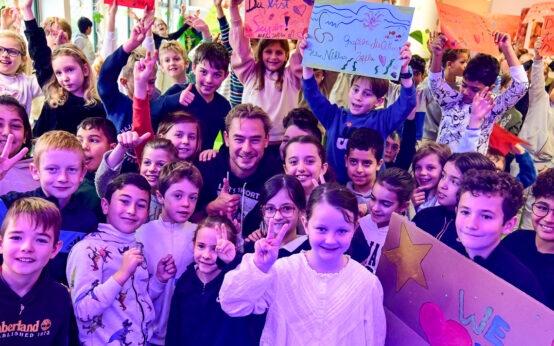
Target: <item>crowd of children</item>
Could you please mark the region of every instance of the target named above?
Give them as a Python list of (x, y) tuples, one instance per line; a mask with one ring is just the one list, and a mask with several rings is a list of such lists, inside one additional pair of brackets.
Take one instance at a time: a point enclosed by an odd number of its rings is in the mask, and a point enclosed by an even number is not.
[[(70, 25), (61, 18), (49, 18), (40, 27), (33, 12), (33, 0), (19, 0), (19, 8), (2, 9), (0, 39), (0, 327), (0, 345), (33, 345), (184, 345), (384, 345), (386, 330), (383, 290), (376, 273), (393, 212), (404, 215), (424, 231), (554, 310), (554, 92), (548, 91), (540, 38), (527, 74), (507, 34), (496, 32), (493, 37), (510, 69), (503, 72), (500, 93), (492, 92), (500, 72), (499, 57), (448, 48), (446, 36), (432, 32), (428, 45), (430, 62), (412, 53), (408, 42), (397, 52), (402, 64), (398, 82), (303, 67), (301, 61), (309, 40), (247, 40), (239, 10), (243, 0), (230, 0), (228, 24), (221, 0), (213, 0), (221, 33), (213, 39), (206, 21), (197, 15), (187, 17), (183, 6), (178, 30), (168, 34), (168, 25), (147, 6), (141, 19), (130, 11), (134, 26), (127, 40), (116, 48), (114, 31), (117, 3), (110, 4), (103, 46), (96, 56), (89, 38), (92, 22), (82, 17), (72, 45)], [(529, 104), (523, 113), (516, 105), (528, 92)], [(506, 133), (524, 140), (523, 145), (505, 141)], [(329, 101), (332, 95), (348, 95), (341, 105)], [(18, 16), (23, 20), (25, 40), (17, 26)], [(27, 73), (26, 62), (33, 62), (34, 73)]]

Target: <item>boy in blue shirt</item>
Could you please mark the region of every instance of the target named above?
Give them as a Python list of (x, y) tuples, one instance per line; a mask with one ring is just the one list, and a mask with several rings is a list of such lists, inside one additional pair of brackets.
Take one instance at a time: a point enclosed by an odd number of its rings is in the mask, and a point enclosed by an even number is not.
[[(371, 77), (357, 76), (353, 77), (349, 95), (349, 108), (341, 107), (331, 103), (320, 92), (311, 67), (304, 67), (302, 85), (306, 101), (314, 114), (326, 129), (327, 133), (327, 149), (328, 161), (335, 171), (338, 181), (343, 184), (348, 180), (344, 160), (349, 133), (357, 128), (366, 127), (374, 129), (380, 133), (381, 137), (385, 138), (402, 124), (416, 106), (416, 92), (408, 64), (411, 58), (410, 43), (406, 42), (401, 49), (399, 59), (403, 60), (400, 77), (402, 87), (398, 99), (391, 106), (384, 109), (375, 110), (383, 101), (388, 89), (388, 81)], [(307, 45), (305, 38), (299, 45), (302, 54)]]

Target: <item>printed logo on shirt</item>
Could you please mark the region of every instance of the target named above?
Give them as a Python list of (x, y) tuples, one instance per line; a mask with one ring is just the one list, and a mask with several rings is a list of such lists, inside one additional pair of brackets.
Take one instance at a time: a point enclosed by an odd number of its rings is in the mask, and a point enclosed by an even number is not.
[(0, 325), (0, 339), (3, 339), (15, 337), (24, 338), (32, 338), (46, 336), (50, 335), (50, 328), (52, 325), (51, 319), (46, 318), (42, 320), (37, 320), (31, 323), (24, 323), (20, 320), (15, 323), (6, 323), (6, 321), (2, 321)]
[[(230, 194), (236, 194), (240, 195), (241, 200), (240, 200), (238, 213), (237, 213), (236, 217), (238, 221), (241, 221), (243, 216), (244, 217), (253, 210), (257, 203), (260, 195), (260, 193), (258, 192), (246, 189), (245, 188), (244, 192), (242, 187), (234, 187), (230, 186), (229, 191)], [(217, 190), (218, 196), (221, 191), (223, 187), (223, 183), (219, 183)]]
[(337, 139), (336, 144), (337, 149), (344, 150), (346, 150), (347, 145), (348, 141), (348, 137), (350, 133), (358, 128), (352, 127), (352, 123), (348, 122), (345, 127), (344, 127), (342, 132)]
[(80, 232), (61, 230), (59, 240), (63, 241), (63, 246), (61, 250), (60, 249), (60, 253), (69, 253), (72, 247), (85, 236), (85, 234)]

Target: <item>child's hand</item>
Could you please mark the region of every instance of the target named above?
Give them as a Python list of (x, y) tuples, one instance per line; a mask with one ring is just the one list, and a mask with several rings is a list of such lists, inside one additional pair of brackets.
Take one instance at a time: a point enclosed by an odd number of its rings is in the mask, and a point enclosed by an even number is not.
[(495, 42), (504, 53), (506, 49), (511, 49), (511, 40), (510, 35), (505, 33), (499, 32), (495, 32), (493, 33)]
[(194, 84), (190, 83), (187, 87), (186, 89), (185, 89), (181, 92), (179, 100), (180, 104), (186, 107), (190, 105), (193, 101), (195, 97), (195, 94), (191, 91)]
[(140, 250), (135, 248), (133, 248), (128, 250), (124, 253), (121, 266), (117, 272), (113, 276), (116, 281), (122, 286), (134, 273), (137, 267), (142, 264), (143, 260), (142, 254)]
[(221, 260), (226, 263), (230, 263), (234, 259), (236, 255), (236, 249), (235, 245), (230, 242), (227, 238), (227, 231), (225, 225), (221, 223), (221, 226), (216, 226), (215, 228), (216, 234), (217, 244), (215, 249), (216, 253)]
[(495, 106), (494, 99), (491, 92), (491, 88), (487, 87), (478, 93), (475, 94), (472, 104), (469, 125), (468, 123), (468, 127), (473, 129), (480, 128), (483, 120), (487, 114), (489, 114), (492, 109)]
[(149, 132), (143, 134), (140, 137), (136, 131), (128, 131), (122, 133), (117, 136), (118, 145), (128, 150), (133, 149), (138, 146), (145, 142), (150, 136)]
[(320, 173), (319, 177), (319, 181), (314, 178), (312, 178), (312, 183), (315, 188), (321, 184), (325, 184), (326, 182), (325, 178), (324, 177), (323, 173)]
[(142, 58), (135, 63), (134, 72), (135, 89), (139, 83), (146, 83), (151, 76), (153, 70), (158, 58), (158, 51), (155, 51), (153, 55), (147, 50), (145, 58)]
[(259, 240), (255, 243), (254, 263), (262, 272), (268, 273), (271, 267), (277, 259), (280, 245), (289, 227), (289, 224), (284, 224), (276, 236), (275, 234), (274, 225), (274, 219), (270, 219), (268, 229), (267, 237)]
[(171, 254), (169, 254), (158, 262), (156, 272), (156, 276), (159, 281), (163, 283), (167, 283), (167, 281), (175, 276), (176, 272), (176, 267), (174, 259)]
[(223, 187), (220, 193), (214, 201), (210, 202), (208, 206), (211, 211), (210, 215), (219, 215), (221, 212), (224, 215), (235, 215), (238, 210), (238, 208), (240, 201), (240, 195), (236, 194), (230, 194), (229, 190), (230, 190), (229, 182), (225, 177), (223, 180)]
[(186, 10), (186, 6), (185, 2), (183, 2), (180, 7), (181, 11), (181, 15), (184, 16), (185, 16)]
[(399, 59), (403, 61), (402, 62), (401, 73), (408, 73), (409, 71), (409, 63), (411, 59), (412, 55), (410, 48), (411, 43), (408, 41), (401, 47), (400, 52)]
[(13, 8), (10, 8), (6, 7), (1, 10), (0, 26), (2, 30), (9, 30), (9, 29), (15, 22), (17, 18), (17, 10)]
[(429, 33), (429, 37), (426, 44), (427, 50), (431, 53), (432, 53), (433, 47), (433, 43), (436, 38), (438, 35), (436, 31), (432, 31)]
[(435, 36), (435, 38), (431, 44), (431, 48), (430, 50), (433, 55), (442, 56), (446, 48), (446, 43), (448, 42), (448, 38), (444, 35), (443, 34), (439, 34)]
[(201, 152), (198, 159), (200, 162), (204, 162), (209, 161), (217, 156), (218, 152), (218, 150), (208, 149)]
[[(127, 11), (128, 16), (133, 20), (136, 22), (140, 21), (140, 19), (137, 15), (133, 10), (129, 8)], [(114, 2), (115, 4), (115, 1)]]
[(150, 29), (154, 21), (152, 19), (145, 17), (140, 20), (131, 31), (131, 35), (129, 39), (123, 46), (124, 52), (128, 53), (132, 52), (136, 48), (141, 45), (146, 36), (147, 33)]
[(245, 239), (245, 242), (255, 242), (263, 238), (264, 236), (261, 230), (257, 230), (253, 232)]
[(10, 169), (20, 160), (23, 158), (28, 151), (28, 148), (25, 147), (20, 150), (17, 154), (10, 158), (9, 156), (12, 149), (14, 138), (14, 134), (9, 134), (6, 141), (5, 145), (0, 156), (0, 180), (2, 180)]
[(525, 149), (520, 143), (516, 143), (515, 145), (512, 145), (510, 152), (515, 155), (520, 155), (524, 154), (526, 150)]
[(308, 45), (307, 38), (309, 37), (307, 33), (303, 35), (303, 37), (301, 41), (300, 41), (298, 45), (298, 49), (301, 55), (304, 56), (304, 52), (307, 47), (308, 49)]
[(24, 9), (32, 9), (33, 1), (34, 0), (20, 0), (19, 3), (19, 8), (23, 10)]
[(416, 207), (417, 207), (425, 202), (425, 197), (426, 199), (425, 192), (422, 187), (417, 187), (419, 188), (416, 188), (412, 197), (412, 202), (415, 208)]
[(368, 214), (368, 205), (364, 203), (365, 204), (358, 204), (358, 209), (359, 217), (360, 217), (364, 216)]
[(211, 37), (211, 34), (208, 26), (206, 22), (197, 15), (193, 15), (195, 16), (188, 16), (186, 20), (186, 23), (193, 27), (195, 29), (201, 32), (204, 39), (207, 39)]
[(535, 42), (534, 47), (535, 54), (534, 59), (535, 61), (542, 60), (542, 56), (540, 54), (540, 50), (542, 47), (543, 40), (542, 37), (538, 37)]

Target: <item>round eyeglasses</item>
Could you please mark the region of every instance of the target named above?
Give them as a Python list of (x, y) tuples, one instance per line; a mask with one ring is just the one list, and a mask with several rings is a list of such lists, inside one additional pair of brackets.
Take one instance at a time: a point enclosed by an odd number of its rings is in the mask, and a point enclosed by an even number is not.
[(277, 208), (273, 206), (266, 206), (262, 207), (262, 212), (264, 216), (269, 218), (274, 217), (277, 211), (279, 211), (280, 215), (284, 217), (292, 217), (296, 209), (296, 207), (291, 205), (282, 205), (281, 207)]
[(543, 217), (547, 216), (550, 211), (554, 212), (554, 209), (549, 207), (542, 203), (533, 203), (532, 206), (532, 213), (538, 217)]

